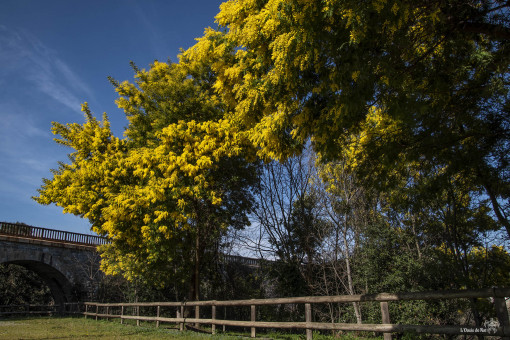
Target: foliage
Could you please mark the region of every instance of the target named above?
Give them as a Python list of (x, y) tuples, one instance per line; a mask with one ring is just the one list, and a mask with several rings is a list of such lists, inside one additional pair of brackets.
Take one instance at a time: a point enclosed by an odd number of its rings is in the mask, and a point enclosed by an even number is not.
[[(510, 236), (509, 209), (509, 142), (508, 77), (509, 3), (501, 1), (421, 1), (391, 0), (363, 2), (355, 1), (271, 1), (243, 0), (225, 2), (216, 18), (221, 27), (217, 30), (207, 29), (196, 45), (183, 53), (180, 62), (191, 69), (208, 65), (215, 77), (213, 88), (233, 113), (228, 118), (247, 134), (260, 157), (286, 160), (301, 152), (309, 141), (329, 175), (323, 176), (325, 197), (331, 198), (322, 205), (348, 241), (343, 248), (339, 277), (349, 277), (349, 267), (368, 265), (365, 273), (354, 267), (357, 289), (371, 290), (413, 290), (487, 286), (492, 279), (504, 285), (509, 279), (474, 275), (472, 265), (479, 262), (471, 253), (489, 252), (503, 242), (499, 231), (504, 230)], [(356, 203), (356, 194), (364, 191), (374, 199)], [(280, 230), (281, 219), (274, 219), (266, 230)], [(329, 161), (340, 162), (343, 173), (328, 167)]]
[(310, 295), (309, 285), (316, 280), (313, 268), (317, 256), (317, 252), (321, 245), (320, 234), (315, 232), (325, 223), (317, 214), (317, 199), (305, 192), (306, 196), (302, 196), (296, 199), (292, 204), (288, 223), (285, 227), (284, 232), (279, 235), (279, 238), (270, 238), (268, 243), (271, 243), (275, 250), (276, 261), (267, 263), (268, 276), (275, 280), (275, 292), (277, 296), (287, 297), (288, 296), (303, 296)]
[[(344, 0), (230, 0), (223, 4), (216, 18), (220, 29), (207, 29), (196, 45), (181, 54), (178, 64), (155, 62), (148, 71), (135, 68), (135, 83), (112, 81), (120, 97), (117, 102), (129, 121), (124, 140), (112, 136), (106, 116), (99, 122), (84, 105), (86, 124), (53, 124), (57, 142), (74, 149), (69, 164), (61, 163), (51, 180), (44, 180), (37, 202), (62, 206), (64, 211), (89, 218), (95, 231), (110, 238), (113, 244), (103, 247), (103, 268), (107, 273), (124, 275), (139, 287), (148, 282), (163, 286), (172, 279), (176, 298), (182, 298), (182, 282), (192, 283), (189, 296), (198, 299), (199, 274), (204, 272), (205, 262), (220, 259), (221, 240), (228, 228), (240, 229), (249, 223), (247, 216), (253, 209), (261, 231), (257, 251), (279, 260), (271, 265), (277, 295), (346, 294), (503, 286), (510, 282), (510, 259), (501, 230), (510, 236), (510, 165), (509, 38), (508, 1)], [(390, 310), (394, 322), (482, 321), (488, 303), (468, 301), (471, 315), (461, 315), (449, 304), (412, 303)], [(238, 293), (232, 288), (240, 282), (238, 273), (224, 267), (224, 277), (213, 272), (203, 286), (208, 295), (238, 296), (265, 293), (254, 287), (263, 280), (249, 273)], [(329, 306), (323, 311), (332, 320), (378, 320), (380, 312), (374, 307), (355, 304), (347, 306)], [(426, 320), (416, 317), (426, 310), (433, 314)], [(215, 284), (231, 280), (222, 292)], [(310, 146), (318, 156), (306, 154)], [(310, 165), (316, 156), (316, 169)]]
[(260, 156), (281, 159), (300, 152), (310, 138), (315, 149), (327, 160), (346, 158), (344, 150), (353, 149), (352, 166), (377, 184), (382, 185), (406, 164), (425, 160), (445, 167), (446, 172), (468, 178), (470, 190), (483, 190), (490, 199), (494, 215), (510, 234), (510, 224), (507, 218), (509, 191), (508, 165), (509, 125), (508, 94), (509, 38), (508, 3), (501, 1), (424, 1), (390, 0), (362, 2), (357, 1), (245, 0), (225, 2), (216, 18), (222, 30), (207, 29), (196, 45), (183, 53), (181, 62), (196, 67), (210, 66), (216, 77), (213, 87), (226, 104), (234, 110), (231, 119), (248, 132)]
[(263, 298), (267, 295), (263, 290), (263, 285), (261, 281), (265, 278), (265, 274), (262, 272), (263, 268), (251, 268), (242, 264), (234, 262), (222, 263), (220, 268), (215, 268), (216, 272), (221, 274), (221, 279), (210, 282), (217, 285), (213, 294), (210, 294), (211, 297), (220, 298), (223, 300), (236, 300), (252, 298)]
[(74, 150), (69, 156), (70, 164), (61, 163), (58, 169), (53, 171), (53, 179), (45, 181), (36, 200), (43, 204), (54, 203), (63, 207), (65, 212), (88, 218), (94, 231), (109, 238), (112, 243), (102, 247), (102, 269), (108, 274), (122, 274), (131, 281), (140, 280), (164, 287), (170, 277), (177, 282), (195, 281), (191, 294), (198, 299), (198, 281), (201, 262), (207, 252), (213, 252), (217, 241), (228, 227), (241, 228), (249, 222), (245, 215), (251, 208), (250, 189), (256, 176), (256, 163), (250, 164), (245, 160), (252, 157), (246, 138), (222, 118), (223, 112), (212, 96), (207, 96), (206, 86), (176, 65), (155, 62), (149, 71), (135, 69), (137, 85), (114, 82), (121, 97), (117, 103), (125, 111), (130, 123), (126, 131), (127, 138), (120, 139), (112, 135), (106, 115), (99, 122), (84, 103), (85, 121), (84, 125), (54, 123), (53, 133), (61, 137), (55, 141)]
[(11, 264), (0, 264), (0, 291), (2, 292), (0, 295), (0, 305), (15, 305), (28, 304), (47, 305), (53, 303), (53, 299), (49, 288), (45, 282), (35, 273), (19, 265)]

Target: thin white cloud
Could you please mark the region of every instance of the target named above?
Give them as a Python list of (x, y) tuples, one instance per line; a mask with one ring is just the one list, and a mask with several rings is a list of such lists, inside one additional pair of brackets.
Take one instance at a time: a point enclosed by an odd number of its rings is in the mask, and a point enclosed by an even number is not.
[(11, 200), (22, 202), (36, 193), (36, 189), (41, 185), (43, 177), (49, 176), (49, 169), (56, 166), (56, 159), (64, 158), (66, 152), (51, 141), (53, 137), (50, 130), (50, 117), (57, 117), (56, 112), (79, 112), (83, 98), (93, 98), (93, 93), (81, 78), (57, 53), (28, 32), (14, 30), (0, 24), (0, 96), (0, 201)]
[(0, 124), (0, 146), (2, 146), (0, 152), (4, 152), (8, 150), (8, 146), (22, 142), (33, 140), (38, 137), (46, 139), (51, 138), (52, 135), (49, 129), (40, 127), (32, 116), (28, 114), (22, 114), (22, 110), (14, 105), (9, 105), (4, 103), (0, 103), (0, 116), (2, 120), (2, 124)]
[(15, 31), (4, 26), (0, 25), (0, 62), (3, 66), (0, 72), (0, 77), (3, 81), (0, 86), (8, 86), (5, 80), (17, 78), (17, 81), (26, 81), (37, 90), (69, 108), (75, 111), (80, 111), (82, 100), (78, 99), (86, 97), (93, 99), (93, 94), (89, 87), (80, 78), (64, 61), (60, 59), (55, 51), (45, 45), (34, 36), (29, 33), (22, 31)]
[(140, 6), (138, 2), (131, 2), (133, 12), (141, 25), (140, 24), (140, 28), (145, 32), (146, 37), (149, 42), (152, 53), (155, 57), (164, 58), (159, 61), (165, 61), (169, 58), (168, 51), (170, 50), (169, 46), (169, 42), (163, 36), (161, 31), (157, 29), (153, 22), (157, 9), (149, 3), (144, 3), (144, 6)]
[[(36, 194), (36, 190), (42, 183), (42, 178), (50, 176), (49, 169), (56, 167), (55, 156), (63, 152), (60, 148), (54, 147), (51, 143), (52, 134), (49, 130), (39, 127), (35, 119), (29, 115), (23, 115), (14, 107), (0, 104), (0, 115), (2, 122), (0, 129), (0, 200), (5, 206), (5, 200), (22, 202)], [(0, 209), (0, 213), (6, 213)]]
[(29, 183), (33, 186), (40, 182), (42, 175), (48, 171), (55, 163), (53, 156), (54, 150), (46, 150), (42, 145), (50, 142), (53, 136), (48, 127), (43, 127), (38, 124), (37, 116), (33, 116), (24, 112), (22, 108), (16, 105), (0, 102), (0, 115), (2, 123), (0, 127), (0, 172), (2, 175), (1, 191), (6, 191), (11, 187), (22, 186)]
[(93, 99), (94, 95), (90, 89), (77, 75), (77, 74), (72, 71), (67, 64), (58, 58), (54, 60), (54, 65), (57, 70), (66, 80), (66, 84), (73, 84), (75, 90), (85, 94)]

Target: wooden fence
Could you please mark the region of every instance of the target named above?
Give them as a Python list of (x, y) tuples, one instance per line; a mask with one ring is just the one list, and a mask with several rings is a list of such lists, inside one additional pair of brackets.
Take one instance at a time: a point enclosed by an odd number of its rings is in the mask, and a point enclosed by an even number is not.
[(75, 314), (83, 314), (83, 303), (64, 303), (63, 307), (62, 305), (36, 305), (32, 304), (12, 305), (0, 305), (0, 316), (11, 316), (34, 315)]
[[(106, 318), (120, 318), (121, 324), (125, 320), (136, 320), (138, 325), (142, 321), (155, 322), (157, 327), (162, 323), (169, 323), (178, 324), (180, 331), (184, 329), (185, 324), (202, 324), (211, 325), (211, 331), (214, 335), (217, 326), (235, 326), (251, 328), (251, 337), (255, 337), (257, 328), (284, 329), (306, 329), (307, 339), (312, 339), (312, 330), (321, 330), (366, 331), (384, 333), (384, 339), (391, 339), (391, 333), (404, 333), (408, 332), (434, 334), (465, 335), (492, 335), (510, 339), (510, 322), (505, 297), (510, 297), (510, 289), (496, 288), (472, 290), (399, 293), (392, 294), (386, 293), (367, 295), (356, 295), (259, 299), (227, 301), (161, 302), (123, 303), (101, 303), (85, 302), (85, 317)], [(487, 299), (493, 302), (497, 318), (492, 323), (475, 327), (471, 325), (414, 325), (392, 324), (388, 306), (389, 302), (395, 302), (417, 300), (443, 300), (445, 299)], [(382, 316), (381, 324), (328, 323), (312, 322), (312, 305), (330, 303), (351, 303), (353, 302), (363, 303), (368, 302), (379, 302)], [(284, 304), (304, 304), (305, 316), (303, 322), (269, 322), (256, 319), (256, 307), (264, 305), (281, 305)], [(228, 320), (218, 319), (216, 309), (220, 306), (229, 307), (240, 306), (250, 306), (251, 316), (250, 321)], [(161, 308), (175, 308), (176, 318), (161, 316)], [(211, 318), (200, 318), (200, 308), (211, 307)], [(140, 307), (152, 307), (153, 315), (140, 315)], [(193, 318), (184, 317), (185, 308), (194, 307), (195, 313)], [(126, 313), (129, 307), (135, 313)]]

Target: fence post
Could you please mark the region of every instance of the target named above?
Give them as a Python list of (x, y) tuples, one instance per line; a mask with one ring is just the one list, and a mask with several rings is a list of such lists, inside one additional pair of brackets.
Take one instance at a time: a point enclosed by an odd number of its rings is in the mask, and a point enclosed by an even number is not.
[(97, 322), (98, 318), (98, 307), (99, 307), (96, 303), (96, 308), (95, 319)]
[[(251, 321), (254, 322), (256, 321), (256, 309), (255, 305), (251, 305)], [(255, 327), (251, 327), (251, 338), (255, 338), (256, 334), (256, 329)]]
[[(384, 302), (380, 302), (380, 305), (382, 317), (382, 323), (385, 324), (391, 324), (389, 311), (388, 302), (386, 301), (382, 301)], [(392, 334), (390, 333), (383, 333), (384, 339), (385, 340), (392, 340)]]
[[(195, 306), (195, 319), (199, 319), (200, 317), (200, 308), (199, 306)], [(195, 327), (198, 328), (199, 328), (200, 324), (198, 321), (196, 324), (195, 322)]]
[(157, 309), (157, 318), (158, 318), (156, 322), (156, 327), (159, 328), (160, 323), (159, 319), (160, 315), (160, 307), (158, 304)]
[(310, 303), (306, 303), (305, 306), (305, 320), (307, 324), (306, 332), (306, 339), (308, 340), (312, 340), (312, 334), (313, 336), (312, 329), (307, 326), (309, 326), (308, 324), (311, 323), (312, 319), (311, 309), (311, 305)]
[[(211, 317), (213, 321), (216, 319), (216, 306), (214, 303), (212, 306), (212, 315)], [(211, 332), (213, 335), (216, 334), (216, 325), (214, 322), (211, 326)]]
[[(180, 317), (183, 318), (184, 318), (184, 306), (185, 305), (181, 304), (180, 311)], [(181, 322), (179, 325), (179, 330), (182, 331), (184, 330), (184, 322)]]
[(88, 306), (89, 305), (85, 304), (85, 319), (87, 319)]
[[(140, 305), (136, 306), (136, 316), (139, 317), (140, 315), (140, 306), (138, 306)], [(140, 320), (141, 319), (137, 318), (137, 326), (140, 326)]]
[(108, 322), (109, 320), (109, 306), (106, 306), (106, 316), (107, 314), (106, 319)]
[(124, 307), (122, 304), (121, 309), (121, 313), (120, 324), (123, 324)]
[[(224, 311), (224, 318), (222, 319), (226, 320), (227, 319), (227, 315), (226, 308), (228, 306), (225, 306), (223, 307)], [(225, 333), (226, 328), (224, 327), (226, 327), (224, 323), (222, 326), (223, 333)]]

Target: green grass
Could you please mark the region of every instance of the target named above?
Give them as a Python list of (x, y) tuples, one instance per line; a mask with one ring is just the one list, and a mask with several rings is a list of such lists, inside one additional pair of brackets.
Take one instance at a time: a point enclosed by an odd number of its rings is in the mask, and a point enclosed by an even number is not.
[[(118, 320), (111, 321), (88, 319), (81, 317), (33, 317), (31, 318), (20, 318), (0, 319), (0, 339), (106, 339), (168, 339), (191, 340), (232, 340), (249, 339), (249, 334), (238, 334), (232, 333), (213, 335), (188, 331), (180, 332), (175, 329), (165, 328), (165, 325), (157, 329), (153, 323), (142, 323), (139, 327), (131, 323), (121, 325)], [(299, 340), (305, 340), (304, 334), (273, 333), (266, 334), (258, 333), (256, 337), (260, 339)], [(314, 340), (336, 340), (341, 339), (346, 340), (365, 339), (357, 336), (335, 337), (322, 335), (314, 332)]]
[(11, 319), (0, 320), (0, 339), (112, 339), (180, 339), (185, 340), (190, 339), (199, 339), (203, 340), (216, 339), (214, 340), (227, 339), (234, 340), (237, 338), (232, 336), (214, 336), (187, 331), (185, 332), (179, 332), (176, 330), (161, 328), (158, 329), (153, 326), (122, 325), (117, 322), (78, 318), (40, 317), (35, 318)]

